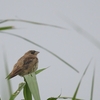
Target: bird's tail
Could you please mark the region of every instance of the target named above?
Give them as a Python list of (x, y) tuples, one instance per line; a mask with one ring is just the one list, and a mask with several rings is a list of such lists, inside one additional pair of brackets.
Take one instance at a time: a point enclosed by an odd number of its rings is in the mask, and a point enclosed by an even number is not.
[(5, 78), (9, 80), (10, 79), (14, 77), (15, 76), (17, 76), (11, 73)]
[(10, 75), (10, 74), (5, 78), (9, 80), (11, 78)]

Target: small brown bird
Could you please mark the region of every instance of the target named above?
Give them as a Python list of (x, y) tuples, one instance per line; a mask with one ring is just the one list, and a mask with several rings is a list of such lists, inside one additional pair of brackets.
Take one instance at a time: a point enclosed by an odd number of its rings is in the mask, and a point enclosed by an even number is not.
[(31, 51), (26, 52), (17, 62), (14, 66), (13, 70), (12, 71), (6, 78), (9, 79), (15, 77), (17, 75), (23, 76), (36, 71), (38, 66), (38, 61), (37, 54), (40, 52), (33, 50), (29, 50)]

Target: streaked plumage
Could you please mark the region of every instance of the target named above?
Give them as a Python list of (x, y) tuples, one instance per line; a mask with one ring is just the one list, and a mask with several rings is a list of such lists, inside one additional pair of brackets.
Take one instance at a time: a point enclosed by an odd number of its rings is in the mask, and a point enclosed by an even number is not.
[(15, 77), (17, 75), (23, 76), (36, 71), (38, 66), (37, 63), (38, 65), (38, 61), (37, 54), (40, 52), (33, 50), (29, 50), (31, 51), (26, 52), (17, 62), (14, 66), (14, 67), (12, 71), (6, 78), (9, 79)]

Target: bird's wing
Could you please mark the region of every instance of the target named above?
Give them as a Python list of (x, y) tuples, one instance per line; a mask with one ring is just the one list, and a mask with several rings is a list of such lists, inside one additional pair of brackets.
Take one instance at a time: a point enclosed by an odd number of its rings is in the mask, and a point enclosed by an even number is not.
[(13, 73), (18, 74), (23, 70), (27, 68), (24, 67), (30, 64), (28, 63), (30, 63), (34, 60), (32, 59), (35, 59), (35, 57), (26, 57), (24, 58), (23, 58), (19, 60), (18, 60), (17, 64), (15, 64), (13, 71)]
[(30, 63), (34, 66), (38, 61), (37, 57), (26, 57), (26, 59), (24, 59), (23, 67), (26, 69), (27, 69)]
[(24, 59), (24, 63), (22, 64), (26, 65), (33, 61), (33, 59), (37, 58), (35, 57), (27, 57)]
[(19, 74), (22, 70), (20, 67), (16, 66), (15, 66), (11, 73), (5, 78), (9, 79)]

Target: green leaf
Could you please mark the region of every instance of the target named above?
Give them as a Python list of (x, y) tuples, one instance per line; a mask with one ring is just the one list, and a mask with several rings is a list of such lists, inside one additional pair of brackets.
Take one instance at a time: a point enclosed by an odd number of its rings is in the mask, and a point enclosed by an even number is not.
[(25, 83), (26, 83), (23, 90), (24, 98), (26, 100), (32, 100), (32, 97), (31, 92), (26, 81), (25, 82), (25, 77), (24, 79)]
[(90, 64), (92, 59), (91, 59), (84, 72), (79, 82), (74, 94), (72, 100), (76, 100), (76, 96), (78, 92), (81, 82), (88, 68)]
[(95, 66), (94, 68), (92, 80), (91, 92), (90, 99), (91, 100), (93, 100), (93, 96), (94, 86), (95, 74)]
[[(62, 97), (61, 94), (57, 97), (51, 97), (46, 100), (51, 100), (64, 99), (72, 99), (72, 97)], [(84, 100), (82, 99), (77, 99), (77, 98), (74, 100)]]
[(0, 23), (2, 23), (10, 21), (16, 21), (23, 22), (31, 24), (39, 25), (52, 27), (56, 28), (65, 29), (67, 29), (59, 26), (49, 24), (36, 22), (27, 20), (17, 19), (7, 19), (5, 20), (0, 21)]
[(51, 97), (46, 100), (58, 100), (56, 99), (60, 98), (61, 94), (57, 97)]
[[(46, 100), (51, 100), (64, 99), (74, 99), (71, 97), (51, 97)], [(84, 99), (80, 99), (76, 98), (75, 100), (82, 100)]]
[(48, 67), (47, 68), (43, 68), (36, 71), (35, 74), (38, 74), (43, 71), (47, 69)]
[(14, 94), (12, 94), (9, 100), (14, 100), (17, 95), (18, 95), (25, 85), (27, 83), (20, 83), (18, 88)]
[(15, 28), (12, 26), (3, 26), (5, 27), (0, 27), (0, 31), (4, 30), (13, 29)]
[(24, 76), (24, 77), (26, 81), (31, 92), (34, 98), (34, 100), (41, 100), (40, 97), (38, 86), (36, 76), (34, 72), (32, 73)]
[(57, 98), (53, 97), (49, 98), (46, 100), (57, 100)]
[(28, 39), (18, 35), (6, 32), (0, 32), (1, 33), (10, 35), (15, 36), (27, 41), (28, 42), (29, 42), (43, 49), (48, 52), (54, 56), (67, 65), (71, 68), (78, 73), (80, 72), (71, 65), (61, 58), (57, 55), (47, 49), (40, 45), (32, 41), (28, 40)]
[[(27, 83), (26, 79), (24, 78), (25, 83), (26, 81), (26, 86), (25, 84), (23, 92), (25, 100), (32, 100), (32, 97), (31, 92)], [(47, 66), (47, 68), (43, 68), (36, 71), (35, 74), (38, 74), (48, 68)]]

